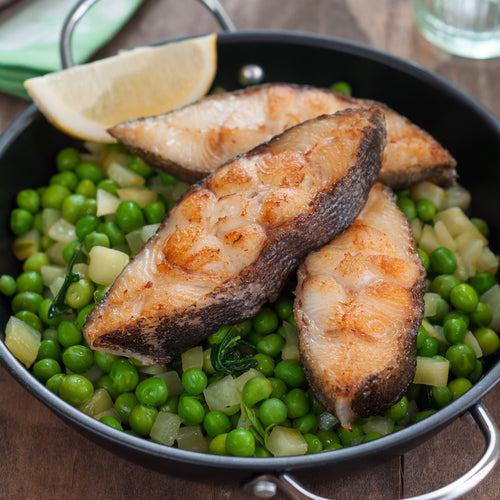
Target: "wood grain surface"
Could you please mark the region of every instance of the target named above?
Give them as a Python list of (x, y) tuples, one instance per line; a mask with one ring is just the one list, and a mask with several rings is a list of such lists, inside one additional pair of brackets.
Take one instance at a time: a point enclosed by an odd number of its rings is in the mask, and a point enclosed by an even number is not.
[[(74, 430), (63, 423), (0, 368), (0, 498), (103, 499), (139, 498), (144, 499), (246, 499), (239, 485), (232, 482), (199, 482), (196, 477), (185, 479), (165, 472), (154, 472), (117, 456), (82, 437)], [(278, 29), (319, 33), (356, 41), (414, 62), (438, 73), (473, 96), (494, 113), (500, 117), (500, 59), (477, 61), (463, 59), (446, 54), (424, 40), (415, 29), (411, 2), (406, 0), (222, 0), (238, 29)], [(338, 499), (384, 499), (401, 498), (422, 494), (444, 485), (466, 472), (480, 457), (484, 446), (482, 436), (476, 426), (461, 417), (437, 435), (403, 456), (371, 468), (354, 468), (347, 473), (337, 474), (333, 471), (330, 479), (318, 479), (312, 472), (297, 474), (297, 479), (317, 494)], [(148, 0), (112, 42), (95, 57), (113, 54), (120, 49), (219, 29), (209, 14), (194, 0)], [(466, 499), (500, 499), (500, 468), (498, 464), (490, 474)], [(26, 101), (0, 93), (0, 133), (27, 105)], [(496, 421), (500, 423), (500, 386), (496, 385), (483, 401)], [(0, 14), (0, 19), (15, 9), (14, 5)], [(276, 498), (287, 498), (280, 493)]]

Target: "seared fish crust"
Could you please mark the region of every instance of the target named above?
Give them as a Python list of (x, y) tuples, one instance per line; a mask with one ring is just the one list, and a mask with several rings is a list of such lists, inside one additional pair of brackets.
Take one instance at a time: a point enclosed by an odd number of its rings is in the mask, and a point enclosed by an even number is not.
[(322, 249), (309, 255), (298, 271), (298, 283), (294, 308), (303, 365), (312, 390), (327, 410), (337, 416), (342, 426), (349, 429), (356, 418), (380, 414), (401, 398), (414, 378), (416, 362), (416, 337), (424, 312), (425, 273), (407, 220), (395, 203), (393, 195), (387, 187), (377, 184), (373, 188), (365, 207), (349, 229)]
[(387, 141), (379, 180), (395, 189), (407, 187), (420, 181), (426, 180), (445, 185), (451, 184), (456, 178), (455, 160), (442, 146), (427, 133), (382, 103), (353, 98), (343, 93), (313, 87), (288, 84), (266, 84), (232, 92), (209, 96), (195, 103), (162, 115), (124, 122), (108, 130), (113, 136), (145, 159), (149, 164), (191, 182), (202, 178), (226, 161), (268, 140), (291, 126), (323, 114), (331, 114), (344, 109), (377, 106), (386, 114)]
[(276, 300), (290, 275), (310, 251), (321, 247), (349, 227), (361, 210), (379, 171), (385, 139), (384, 116), (378, 108), (347, 111), (314, 119), (301, 124), (219, 168), (201, 183), (192, 187), (170, 212), (156, 234), (128, 264), (105, 297), (91, 312), (84, 327), (84, 335), (92, 348), (134, 357), (146, 363), (167, 363), (177, 354), (198, 343), (223, 325), (237, 323), (253, 316), (267, 299)]

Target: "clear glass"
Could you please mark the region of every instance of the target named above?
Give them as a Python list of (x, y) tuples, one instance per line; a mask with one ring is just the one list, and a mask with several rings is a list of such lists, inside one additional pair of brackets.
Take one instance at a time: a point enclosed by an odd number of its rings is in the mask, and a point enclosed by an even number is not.
[(500, 56), (500, 0), (413, 0), (416, 24), (423, 36), (429, 41), (447, 52), (464, 57), (479, 59), (486, 59)]

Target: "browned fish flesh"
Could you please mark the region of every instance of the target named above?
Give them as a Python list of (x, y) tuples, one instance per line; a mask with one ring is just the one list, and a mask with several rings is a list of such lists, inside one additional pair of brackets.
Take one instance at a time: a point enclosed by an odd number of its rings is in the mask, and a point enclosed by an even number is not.
[(399, 209), (389, 188), (377, 183), (373, 188), (361, 213), (348, 230), (319, 251), (311, 253), (299, 269), (294, 312), (299, 335), (299, 344), (305, 373), (315, 395), (328, 411), (336, 415), (342, 426), (348, 429), (356, 418), (380, 414), (403, 396), (414, 377), (416, 362), (416, 336), (423, 316), (424, 306), (425, 273), (407, 219)]
[(358, 215), (379, 172), (385, 139), (384, 114), (376, 108), (350, 111), (319, 117), (289, 129), (279, 136), (219, 168), (198, 185), (194, 185), (169, 213), (157, 232), (125, 268), (105, 297), (91, 312), (84, 327), (84, 335), (92, 348), (133, 357), (150, 364), (169, 362), (174, 356), (195, 345), (224, 324), (234, 324), (254, 316), (267, 299), (276, 300), (287, 280), (310, 251), (321, 247), (346, 229)]
[(151, 165), (190, 182), (203, 178), (220, 165), (238, 155), (247, 151), (296, 124), (322, 114), (331, 114), (347, 108), (353, 108), (378, 106), (386, 114), (387, 142), (379, 180), (395, 189), (407, 187), (420, 181), (427, 180), (443, 185), (450, 185), (456, 177), (455, 160), (435, 139), (407, 119), (383, 104), (367, 100), (354, 98), (342, 93), (314, 87), (289, 84), (266, 84), (232, 92), (208, 96), (198, 102), (162, 115), (123, 122), (108, 130), (116, 139), (140, 155)]

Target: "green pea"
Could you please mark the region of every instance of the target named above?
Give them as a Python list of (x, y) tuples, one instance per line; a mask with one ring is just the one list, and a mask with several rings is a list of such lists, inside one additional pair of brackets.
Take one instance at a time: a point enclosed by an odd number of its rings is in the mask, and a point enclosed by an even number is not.
[(184, 388), (188, 394), (193, 395), (198, 395), (202, 393), (205, 389), (207, 387), (208, 381), (206, 374), (200, 368), (192, 367), (185, 371), (182, 375), (182, 383)]
[(351, 431), (347, 430), (341, 427), (337, 430), (340, 440), (343, 446), (351, 446), (357, 444), (361, 442), (363, 436), (363, 432), (360, 426), (354, 423), (353, 423), (351, 427)]
[(446, 359), (448, 359), (450, 363), (450, 371), (458, 377), (465, 377), (473, 370), (476, 362), (476, 355), (474, 350), (468, 344), (458, 343), (449, 347), (446, 352)]
[(57, 341), (57, 330), (53, 328), (46, 328), (42, 333), (42, 340), (52, 340)]
[(122, 245), (125, 243), (125, 235), (114, 221), (107, 221), (103, 223), (102, 228), (100, 228), (100, 232), (106, 234), (109, 240), (111, 247), (114, 247)]
[(210, 441), (209, 448), (210, 453), (216, 455), (226, 455), (226, 439), (227, 435), (225, 432), (224, 434), (220, 434), (218, 435)]
[(108, 237), (105, 233), (93, 232), (85, 236), (85, 249), (89, 252), (95, 246), (110, 248), (110, 242)]
[(93, 215), (91, 216), (96, 216), (97, 212), (97, 200), (94, 198), (87, 198), (82, 208), (82, 216)]
[(420, 325), (417, 336), (416, 343), (417, 349), (420, 349), (424, 346), (425, 342), (426, 337), (427, 339), (428, 334), (424, 326)]
[(432, 280), (431, 285), (431, 291), (439, 294), (443, 299), (448, 300), (451, 290), (461, 282), (458, 278), (452, 275), (448, 274), (442, 274), (437, 276)]
[(491, 309), (489, 305), (483, 302), (478, 302), (477, 307), (470, 315), (471, 324), (475, 327), (487, 327), (491, 323), (493, 316)]
[(94, 215), (86, 215), (77, 221), (75, 228), (76, 234), (79, 239), (82, 240), (89, 234), (97, 230), (100, 222), (98, 218)]
[(257, 362), (255, 369), (262, 373), (266, 377), (273, 375), (275, 368), (275, 362), (272, 357), (266, 354), (260, 353), (254, 354), (254, 358)]
[(496, 352), (500, 346), (500, 340), (498, 335), (495, 331), (490, 328), (484, 327), (480, 327), (474, 331), (474, 335), (480, 346), (484, 356), (487, 356)]
[(421, 198), (415, 202), (416, 212), (419, 219), (423, 222), (428, 222), (432, 221), (436, 213), (436, 208), (434, 204), (431, 200), (425, 198)]
[(169, 395), (166, 402), (162, 405), (159, 407), (160, 411), (168, 412), (173, 413), (177, 413), (178, 411), (178, 404), (180, 399), (178, 395), (173, 396)]
[(139, 403), (134, 407), (130, 413), (129, 418), (129, 424), (131, 428), (134, 432), (140, 436), (144, 437), (149, 435), (152, 427), (155, 421), (158, 414), (158, 410), (153, 407), (145, 405)]
[(120, 392), (127, 392), (135, 390), (136, 387), (139, 382), (139, 375), (135, 366), (127, 359), (117, 359), (112, 365), (109, 374), (116, 389)]
[(78, 328), (82, 329), (88, 315), (92, 310), (94, 306), (94, 304), (89, 304), (84, 307), (78, 312), (76, 324), (77, 324)]
[(50, 358), (46, 358), (38, 361), (34, 364), (33, 369), (33, 374), (37, 380), (45, 384), (52, 376), (56, 374), (61, 373), (61, 368), (57, 360)]
[(47, 249), (55, 243), (55, 240), (54, 240), (47, 235), (43, 234), (42, 233), (41, 240), (41, 244), (42, 250), (46, 251)]
[(271, 392), (270, 398), (276, 398), (281, 399), (286, 393), (288, 389), (286, 384), (283, 380), (273, 377), (269, 377), (268, 379), (271, 383), (273, 387), (272, 394)]
[[(62, 255), (65, 262), (69, 264), (73, 257), (75, 253), (80, 247), (80, 240), (75, 240), (65, 245), (62, 251)], [(80, 252), (76, 258), (75, 263), (86, 263), (87, 258), (84, 252)]]
[(127, 233), (140, 228), (145, 224), (143, 213), (139, 205), (135, 201), (125, 200), (118, 205), (115, 215), (116, 222), (121, 230), (125, 233)]
[(94, 290), (92, 282), (90, 280), (81, 278), (77, 282), (70, 284), (67, 290), (65, 297), (65, 301), (71, 308), (76, 309), (80, 309), (85, 306), (91, 302), (93, 298), (93, 294)]
[(163, 185), (168, 186), (173, 186), (177, 185), (179, 181), (173, 176), (167, 173), (163, 172), (158, 172), (158, 175)]
[(80, 344), (83, 339), (82, 331), (74, 323), (70, 321), (64, 320), (57, 326), (57, 335), (59, 343), (64, 347), (68, 347), (74, 345)]
[(408, 411), (408, 406), (409, 404), (407, 396), (403, 396), (399, 401), (392, 406), (385, 412), (385, 416), (389, 417), (392, 420), (396, 422), (400, 421), (401, 419), (405, 417)]
[(64, 350), (62, 355), (62, 359), (64, 364), (67, 368), (73, 372), (78, 373), (83, 373), (87, 371), (92, 367), (93, 363), (93, 353), (89, 348), (82, 345), (73, 345)]
[(450, 318), (445, 321), (443, 325), (443, 330), (447, 341), (451, 344), (457, 344), (462, 342), (467, 332), (467, 326), (466, 322), (461, 319), (457, 318)]
[(63, 200), (61, 209), (63, 217), (72, 224), (75, 224), (81, 215), (82, 209), (86, 201), (86, 197), (80, 194), (72, 194)]
[(285, 295), (281, 295), (276, 301), (274, 305), (274, 308), (279, 318), (283, 320), (287, 319), (293, 312), (293, 300)]
[(74, 172), (70, 171), (64, 171), (66, 172), (61, 172), (51, 177), (50, 182), (51, 186), (55, 185), (59, 185), (67, 188), (70, 192), (75, 190), (79, 182), (79, 180), (77, 176)]
[(436, 309), (434, 315), (426, 317), (433, 324), (441, 322), (446, 315), (449, 311), (450, 307), (447, 301), (441, 297), (439, 297), (435, 304)]
[(476, 227), (480, 232), (481, 234), (487, 238), (489, 235), (489, 228), (487, 223), (484, 219), (475, 217), (474, 217), (469, 220), (476, 226)]
[(471, 285), (476, 291), (480, 296), (496, 284), (496, 280), (493, 274), (486, 272), (479, 272), (475, 274), (475, 275), (468, 279), (467, 283)]
[(53, 375), (45, 382), (45, 386), (52, 392), (57, 395), (59, 395), (59, 389), (61, 382), (65, 379), (66, 375), (62, 373), (57, 373)]
[(23, 266), (23, 271), (35, 271), (39, 273), (41, 272), (41, 267), (45, 265), (49, 265), (50, 261), (48, 257), (45, 253), (41, 252), (36, 252), (38, 253), (33, 254), (24, 261)]
[(77, 176), (81, 179), (86, 179), (91, 180), (94, 184), (98, 184), (102, 180), (104, 176), (103, 172), (99, 165), (95, 163), (91, 162), (81, 162), (75, 169)]
[(434, 409), (430, 409), (421, 411), (415, 413), (412, 419), (412, 423), (416, 423), (427, 418), (436, 412), (436, 410)]
[(311, 433), (315, 433), (318, 429), (318, 421), (316, 416), (312, 413), (307, 413), (309, 414), (304, 415), (293, 420), (293, 428), (297, 429), (303, 434)]
[(448, 405), (452, 401), (453, 397), (451, 392), (448, 387), (443, 387), (433, 386), (431, 390), (433, 399), (435, 404), (438, 408), (442, 408)]
[(268, 307), (263, 307), (257, 314), (253, 319), (253, 328), (258, 334), (265, 335), (275, 331), (279, 326), (277, 314), (273, 310)]
[(167, 400), (168, 396), (168, 391), (167, 386), (164, 380), (157, 377), (151, 377), (153, 378), (148, 378), (140, 382), (137, 386), (135, 392), (139, 403), (151, 406), (157, 407), (164, 404)]
[(40, 332), (43, 330), (42, 320), (34, 313), (30, 311), (22, 310), (16, 313), (14, 316), (30, 326), (36, 330)]
[(166, 208), (164, 204), (160, 201), (156, 201), (148, 204), (144, 207), (144, 214), (147, 224), (152, 224), (161, 223), (165, 217), (166, 213)]
[(120, 189), (120, 185), (117, 181), (107, 178), (106, 179), (102, 179), (97, 185), (97, 189), (101, 189), (108, 192), (113, 195), (117, 197), (117, 190)]
[(119, 357), (115, 354), (98, 351), (94, 351), (94, 360), (99, 369), (105, 373), (109, 373), (113, 364)]
[(53, 318), (49, 318), (48, 315), (53, 303), (53, 300), (49, 298), (43, 299), (39, 306), (38, 315), (42, 322), (50, 326), (57, 326), (61, 321), (61, 316), (57, 316)]
[(40, 294), (43, 292), (44, 284), (41, 276), (39, 272), (35, 271), (25, 271), (19, 275), (16, 281), (17, 287), (17, 291), (20, 292), (28, 291), (33, 292)]
[(129, 421), (129, 417), (132, 410), (138, 403), (138, 401), (135, 394), (131, 392), (123, 392), (116, 397), (114, 404), (114, 409), (116, 410), (124, 424), (128, 425)]
[(71, 194), (70, 190), (66, 187), (62, 185), (58, 184), (53, 184), (55, 185), (48, 186), (41, 196), (41, 206), (44, 208), (50, 208), (60, 210), (63, 202), (65, 198)]
[(187, 426), (198, 425), (202, 423), (204, 419), (205, 415), (205, 411), (202, 405), (198, 400), (193, 397), (189, 396), (185, 396), (180, 399), (178, 405), (178, 414), (180, 418), (182, 423)]
[(96, 186), (91, 180), (87, 179), (82, 179), (78, 184), (74, 190), (75, 194), (83, 195), (87, 198), (95, 198), (97, 190)]
[(299, 363), (293, 360), (281, 360), (276, 366), (274, 372), (274, 376), (282, 380), (290, 387), (296, 388), (304, 385), (306, 380), (304, 373)]
[(136, 156), (131, 159), (127, 166), (127, 168), (131, 170), (141, 176), (147, 179), (152, 175), (153, 169), (143, 162), (142, 159)]
[(306, 392), (299, 388), (294, 388), (289, 391), (283, 398), (283, 402), (287, 405), (287, 414), (288, 418), (294, 419), (305, 415), (309, 412), (311, 404), (308, 396)]
[(39, 294), (35, 292), (28, 291), (24, 291), (16, 294), (12, 300), (11, 306), (14, 313), (24, 310), (30, 311), (37, 314), (41, 303), (43, 301), (43, 297)]
[(439, 350), (439, 344), (437, 340), (433, 337), (426, 337), (421, 348), (417, 350), (418, 355), (426, 357), (432, 357), (438, 354)]
[(112, 381), (111, 378), (108, 373), (106, 373), (98, 379), (97, 383), (95, 384), (95, 388), (98, 389), (105, 389), (108, 393), (110, 397), (114, 400), (117, 398), (120, 393), (119, 392), (114, 386)]
[(46, 358), (51, 358), (60, 361), (61, 359), (61, 349), (60, 345), (56, 340), (50, 339), (45, 339), (41, 341), (38, 349), (37, 358), (39, 360)]
[(322, 444), (324, 449), (329, 449), (331, 445), (340, 445), (340, 440), (338, 434), (334, 431), (330, 429), (329, 430), (323, 429), (319, 429), (316, 434), (320, 440)]
[(17, 284), (15, 279), (11, 275), (3, 274), (0, 278), (0, 293), (7, 296), (12, 296), (16, 293), (17, 289)]
[(216, 436), (221, 434), (228, 433), (231, 429), (231, 422), (228, 416), (223, 413), (219, 411), (209, 411), (205, 416), (203, 422), (203, 426), (208, 435), (212, 438)]
[(264, 336), (258, 343), (256, 347), (258, 351), (269, 356), (274, 357), (278, 356), (280, 354), (284, 344), (283, 338), (279, 334), (273, 333)]
[(70, 147), (62, 149), (57, 155), (56, 158), (56, 164), (59, 171), (63, 171), (74, 170), (81, 160), (79, 152), (75, 148)]
[(348, 95), (352, 95), (352, 89), (351, 85), (347, 82), (343, 81), (338, 81), (331, 85), (330, 88), (333, 91), (344, 93)]
[(25, 209), (21, 208), (17, 208), (11, 211), (10, 218), (10, 227), (12, 231), (15, 235), (23, 235), (32, 228), (34, 219), (33, 214), (29, 211)]
[(476, 359), (476, 361), (475, 365), (473, 369), (467, 376), (467, 377), (472, 383), (476, 383), (481, 377), (483, 372), (483, 365), (479, 359)]
[(397, 200), (397, 204), (400, 209), (405, 215), (410, 222), (417, 217), (417, 210), (414, 202), (410, 198), (402, 197)]
[(18, 192), (16, 198), (16, 202), (19, 208), (25, 209), (33, 214), (39, 211), (41, 202), (40, 196), (36, 190), (32, 189), (25, 189)]
[(61, 382), (58, 389), (58, 393), (61, 398), (68, 403), (74, 406), (80, 406), (86, 402), (92, 395), (94, 391), (93, 384), (85, 377), (78, 374), (71, 374), (66, 376)]
[(474, 288), (468, 284), (462, 283), (453, 288), (450, 293), (450, 302), (455, 308), (467, 313), (472, 313), (476, 308), (479, 301), (478, 295)]
[(283, 423), (287, 419), (287, 415), (288, 409), (285, 403), (280, 399), (274, 397), (270, 397), (270, 398), (263, 401), (259, 408), (259, 418), (265, 428), (271, 425), (278, 425)]
[(361, 443), (364, 443), (372, 441), (381, 437), (383, 437), (383, 434), (380, 433), (375, 431), (371, 431), (363, 436), (361, 440)]
[(430, 263), (430, 267), (433, 272), (440, 274), (453, 274), (457, 267), (457, 261), (455, 256), (452, 251), (445, 247), (439, 247), (432, 251), (429, 255)]
[(254, 452), (253, 456), (258, 458), (271, 457), (272, 455), (269, 451), (260, 445), (256, 443), (255, 451)]
[(245, 384), (242, 390), (242, 400), (247, 406), (251, 407), (257, 404), (257, 403), (266, 399), (271, 395), (273, 389), (272, 384), (267, 378), (257, 376), (248, 380)]
[(452, 380), (448, 383), (448, 389), (451, 391), (453, 400), (455, 400), (469, 390), (472, 386), (472, 382), (466, 378), (462, 377), (459, 377)]
[(303, 435), (303, 436), (307, 444), (307, 449), (306, 454), (309, 454), (318, 453), (324, 450), (320, 439), (315, 435), (311, 433), (307, 433)]
[(106, 415), (102, 417), (98, 420), (103, 423), (118, 430), (123, 431), (123, 428), (121, 424), (114, 417)]
[(463, 312), (456, 310), (451, 310), (443, 319), (443, 325), (447, 320), (452, 319), (459, 319), (461, 320), (469, 327), (470, 320), (468, 315)]
[(429, 271), (430, 267), (430, 262), (429, 255), (423, 250), (419, 248), (418, 247), (418, 252), (423, 266), (426, 271)]
[(227, 455), (249, 457), (253, 456), (255, 449), (255, 438), (249, 430), (245, 429), (234, 429), (227, 434), (225, 443)]

